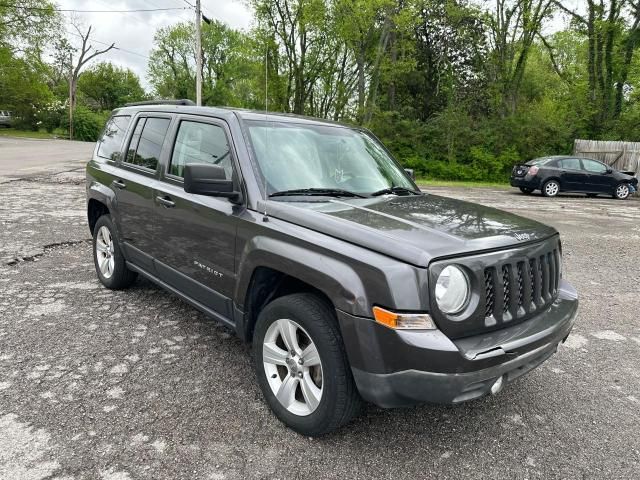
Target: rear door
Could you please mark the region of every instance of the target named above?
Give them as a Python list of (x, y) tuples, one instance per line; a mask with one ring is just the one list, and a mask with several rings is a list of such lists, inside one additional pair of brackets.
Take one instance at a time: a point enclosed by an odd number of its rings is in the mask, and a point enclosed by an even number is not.
[(156, 228), (154, 222), (154, 187), (157, 182), (158, 168), (167, 134), (172, 119), (171, 115), (155, 114), (141, 114), (135, 120), (135, 125), (124, 156), (120, 161), (117, 176), (113, 177), (112, 187), (116, 194), (117, 205), (116, 214), (117, 227), (124, 245), (126, 258), (149, 272), (154, 272), (151, 254), (156, 235)]
[(198, 195), (185, 192), (183, 186), (184, 167), (190, 163), (209, 163), (224, 166), (228, 179), (239, 179), (231, 139), (226, 123), (221, 120), (186, 115), (179, 118), (174, 129), (173, 146), (168, 147), (171, 155), (163, 164), (161, 180), (157, 185), (154, 194), (157, 228), (153, 250), (158, 276), (166, 282), (226, 318), (231, 318), (231, 300), (235, 283), (235, 245), (238, 216), (245, 208), (234, 204), (227, 198)]
[(613, 175), (607, 173), (608, 167), (603, 163), (590, 159), (582, 159), (582, 163), (585, 170), (588, 174), (588, 178), (587, 182), (589, 191), (603, 193), (611, 193), (613, 190), (616, 182)]
[(583, 191), (588, 188), (587, 184), (588, 176), (581, 164), (580, 159), (576, 158), (563, 158), (558, 161), (560, 170), (561, 188), (567, 191)]

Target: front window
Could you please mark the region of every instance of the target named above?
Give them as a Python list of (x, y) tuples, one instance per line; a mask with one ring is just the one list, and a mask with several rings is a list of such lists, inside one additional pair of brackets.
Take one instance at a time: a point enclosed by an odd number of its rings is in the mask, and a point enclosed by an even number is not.
[(370, 194), (394, 187), (415, 191), (415, 187), (401, 167), (389, 156), (381, 145), (372, 137), (361, 131), (338, 126), (296, 124), (287, 122), (269, 121), (247, 121), (248, 129), (255, 154), (258, 168), (266, 185), (267, 195), (287, 191), (302, 189), (338, 189), (362, 195)]
[(210, 164), (222, 166), (225, 170), (226, 178), (232, 179), (232, 165), (229, 145), (223, 127), (215, 125), (191, 121), (182, 121), (180, 124), (169, 170), (170, 174), (182, 178), (184, 174), (184, 167), (189, 164)]
[(592, 173), (599, 173), (601, 174), (606, 172), (607, 168), (606, 166), (596, 161), (588, 159), (582, 159), (582, 162), (585, 169), (586, 170)]

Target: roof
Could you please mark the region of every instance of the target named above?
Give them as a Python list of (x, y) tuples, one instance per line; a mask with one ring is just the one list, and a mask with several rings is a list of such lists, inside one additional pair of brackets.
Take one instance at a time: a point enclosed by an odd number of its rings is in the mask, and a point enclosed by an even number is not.
[(269, 112), (230, 107), (217, 107), (182, 105), (166, 103), (168, 104), (146, 104), (128, 105), (114, 110), (114, 113), (135, 112), (143, 111), (151, 112), (179, 113), (206, 116), (210, 115), (224, 118), (233, 115), (242, 120), (265, 120), (277, 122), (339, 126), (345, 128), (359, 128), (359, 127), (329, 120), (321, 119), (307, 116), (275, 112)]

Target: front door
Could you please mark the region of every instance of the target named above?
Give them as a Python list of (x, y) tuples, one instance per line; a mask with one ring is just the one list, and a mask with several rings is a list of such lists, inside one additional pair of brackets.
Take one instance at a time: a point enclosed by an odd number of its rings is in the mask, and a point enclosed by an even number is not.
[(126, 258), (147, 271), (153, 272), (153, 263), (150, 255), (156, 234), (153, 220), (154, 206), (154, 190), (162, 148), (171, 119), (170, 117), (153, 117), (139, 116), (124, 158), (120, 162), (117, 175), (113, 178), (112, 187), (116, 195), (117, 207), (116, 223), (124, 246)]
[(612, 175), (607, 173), (608, 167), (600, 162), (590, 159), (582, 159), (583, 165), (588, 174), (588, 179), (589, 191), (604, 193), (612, 193), (615, 185), (615, 180)]
[(157, 226), (158, 230), (153, 254), (156, 260), (156, 269), (160, 278), (197, 301), (227, 318), (231, 318), (231, 300), (235, 283), (235, 245), (237, 225), (237, 215), (244, 209), (225, 198), (191, 194), (184, 191), (183, 184), (184, 167), (190, 163), (209, 163), (223, 166), (229, 179), (236, 178), (233, 153), (230, 147), (229, 136), (225, 122), (210, 119), (204, 120), (200, 117), (183, 116), (176, 127), (175, 142), (171, 156), (162, 170), (162, 176), (155, 192)]

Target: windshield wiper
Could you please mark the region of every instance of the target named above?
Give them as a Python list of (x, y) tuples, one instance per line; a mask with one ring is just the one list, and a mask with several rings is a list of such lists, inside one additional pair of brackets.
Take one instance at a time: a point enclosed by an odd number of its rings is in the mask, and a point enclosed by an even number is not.
[(382, 189), (372, 193), (371, 195), (372, 197), (377, 196), (388, 194), (400, 194), (407, 193), (415, 195), (420, 195), (420, 193), (408, 188), (403, 187), (399, 186), (393, 186), (388, 188)]
[(349, 197), (366, 198), (365, 196), (357, 193), (346, 190), (329, 188), (306, 188), (302, 189), (295, 189), (276, 192), (269, 195), (269, 197), (288, 196), (320, 196), (343, 197)]

